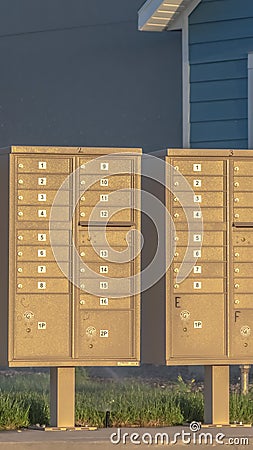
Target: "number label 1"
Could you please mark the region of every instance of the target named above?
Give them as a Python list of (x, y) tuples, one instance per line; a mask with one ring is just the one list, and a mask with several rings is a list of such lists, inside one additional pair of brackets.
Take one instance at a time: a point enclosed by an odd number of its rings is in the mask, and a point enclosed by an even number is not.
[(38, 164), (38, 168), (41, 169), (46, 169), (47, 165), (47, 163), (43, 161), (39, 161)]
[(201, 172), (201, 164), (197, 163), (199, 164), (193, 164), (193, 171), (197, 172)]

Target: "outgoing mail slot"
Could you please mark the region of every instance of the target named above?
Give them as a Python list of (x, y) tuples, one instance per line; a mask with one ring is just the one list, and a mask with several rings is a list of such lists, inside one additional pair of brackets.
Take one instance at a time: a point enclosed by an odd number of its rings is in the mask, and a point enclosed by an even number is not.
[(80, 292), (79, 307), (85, 310), (90, 309), (95, 310), (93, 309), (104, 311), (112, 309), (117, 310), (125, 309), (129, 309), (134, 307), (134, 297), (111, 298), (109, 296), (105, 295), (96, 296)]
[[(194, 258), (197, 258), (197, 263), (200, 259), (200, 261), (209, 261), (216, 262), (214, 261), (220, 262), (224, 260), (225, 260), (225, 247), (202, 247), (201, 249), (196, 246), (196, 249), (192, 248), (191, 250), (190, 248), (190, 256), (191, 260), (188, 262), (194, 262)], [(184, 258), (186, 253), (187, 247), (177, 247), (175, 252), (174, 261), (175, 262), (182, 262)]]
[[(50, 245), (50, 233), (49, 229), (39, 230), (26, 230), (22, 229), (17, 231), (16, 236), (17, 241), (18, 245), (40, 245), (42, 242), (42, 245)], [(51, 230), (51, 238), (53, 238), (53, 242), (59, 245), (66, 245), (71, 244), (71, 236), (69, 230)]]
[[(192, 278), (197, 279), (201, 277), (206, 278), (225, 277), (226, 275), (226, 268), (225, 264), (221, 263), (206, 263), (196, 262), (193, 268), (192, 264), (186, 263), (186, 267), (187, 271), (191, 269), (191, 271), (188, 276)], [(179, 272), (180, 264), (174, 264), (173, 266), (174, 278), (176, 278)], [(215, 282), (214, 278), (212, 282)]]
[(132, 294), (131, 289), (131, 280), (127, 279), (112, 279), (104, 277), (101, 277), (101, 279), (93, 278), (95, 279), (89, 278), (84, 278), (83, 275), (79, 278), (80, 282), (80, 292), (87, 293), (98, 296), (98, 295), (103, 296), (101, 295), (109, 296), (117, 294), (117, 295), (121, 294), (122, 295), (128, 296)]
[(101, 207), (86, 207), (80, 206), (79, 217), (79, 221), (106, 222), (129, 222), (133, 221), (133, 210), (125, 208), (121, 209), (123, 207), (118, 206), (118, 207), (107, 206)]
[(242, 191), (253, 191), (253, 179), (252, 175), (251, 177), (239, 177), (235, 176), (234, 179), (233, 186), (235, 195), (238, 195), (235, 193), (239, 192), (238, 193)]
[(215, 295), (212, 294), (208, 295), (201, 293), (198, 295), (183, 295), (180, 297), (175, 297), (175, 303), (172, 312), (171, 326), (172, 354), (174, 357), (197, 358), (201, 357), (204, 358), (221, 357), (225, 355), (225, 344), (224, 323), (225, 319), (224, 308), (224, 296), (219, 294)]
[(104, 191), (103, 193), (95, 191), (86, 191), (80, 196), (79, 201), (80, 206), (93, 206), (99, 203), (101, 207), (114, 206), (121, 206), (132, 207), (132, 193), (128, 191), (122, 191), (116, 192)]
[(175, 295), (178, 291), (179, 294), (184, 293), (191, 293), (198, 294), (203, 292), (206, 293), (223, 293), (225, 290), (225, 283), (224, 279), (220, 278), (214, 279), (209, 279), (203, 278), (200, 274), (198, 279), (188, 278), (182, 282), (178, 283), (174, 282), (174, 291)]
[[(244, 278), (250, 277), (253, 272), (253, 262), (251, 258), (251, 262), (245, 263), (236, 263), (236, 261), (234, 261), (234, 269), (233, 267), (234, 276), (237, 278), (242, 277), (246, 277)], [(253, 308), (253, 303), (252, 306)]]
[(237, 264), (238, 261), (243, 262), (252, 261), (253, 250), (253, 246), (249, 247), (234, 247), (233, 250), (233, 258), (234, 264)]
[[(71, 356), (70, 333), (70, 316), (70, 300), (68, 295), (62, 295), (57, 294), (53, 295), (43, 295), (43, 299), (38, 295), (17, 295), (15, 303), (15, 315), (13, 335), (14, 337), (14, 358), (17, 360), (23, 360), (27, 359), (31, 361), (35, 360), (41, 362), (44, 357), (47, 363), (49, 358), (67, 358)], [(44, 324), (43, 328), (40, 324)]]
[(237, 161), (233, 161), (233, 171), (234, 175), (239, 176), (243, 176), (252, 175), (253, 171), (253, 161), (248, 159), (247, 161), (241, 161), (243, 160)]
[[(120, 252), (125, 252), (126, 248), (124, 247), (120, 247), (120, 246), (114, 249), (111, 248), (106, 246), (98, 246), (95, 252), (95, 249), (91, 246), (83, 246), (79, 248), (79, 254), (81, 258), (84, 262), (99, 262), (101, 261), (116, 262), (112, 259), (119, 258), (116, 260), (120, 261)], [(115, 251), (118, 252), (116, 255), (113, 254)], [(125, 256), (123, 253), (123, 257), (125, 258)]]
[(49, 278), (41, 280), (37, 278), (17, 278), (17, 282), (16, 293), (32, 293), (36, 294), (59, 293), (68, 293), (70, 289), (69, 288), (69, 281), (65, 278)]
[[(61, 189), (71, 189), (71, 181), (69, 180), (67, 175), (57, 175), (51, 174), (49, 175), (45, 173), (38, 174), (19, 174), (17, 178), (17, 183), (18, 189), (29, 189), (58, 190), (61, 186)], [(63, 185), (61, 184), (66, 181)]]
[(252, 337), (253, 333), (253, 310), (242, 310), (241, 311), (239, 307), (237, 310), (233, 310), (232, 313), (230, 331), (231, 355), (232, 358), (237, 358), (239, 359), (244, 357), (252, 359), (253, 353)]
[[(17, 219), (20, 221), (31, 221), (42, 222), (49, 221), (50, 219), (51, 207), (42, 205), (34, 206), (22, 206), (20, 205), (17, 209)], [(59, 222), (69, 221), (70, 217), (70, 210), (69, 206), (67, 207), (62, 207), (54, 207), (54, 217), (56, 217)]]
[(83, 230), (78, 233), (79, 243), (86, 245), (95, 244), (99, 245), (104, 243), (104, 239), (106, 238), (109, 246), (123, 246), (127, 247), (132, 244), (133, 239), (131, 235), (131, 231), (134, 228), (124, 227), (114, 227), (110, 229), (107, 226), (104, 232), (100, 227), (99, 229), (92, 226), (92, 228)]
[[(209, 176), (209, 177), (201, 175), (202, 174), (197, 172), (195, 176), (185, 176), (185, 178), (193, 190), (196, 194), (201, 191), (203, 192), (210, 191), (225, 191), (225, 183), (226, 179), (222, 176)], [(185, 182), (180, 176), (174, 176), (167, 179), (167, 185), (170, 186), (173, 193), (176, 194), (176, 192), (185, 191)]]
[(203, 222), (216, 222), (214, 223), (220, 222), (224, 222), (226, 216), (226, 212), (225, 208), (201, 208), (201, 210), (196, 207), (196, 211), (194, 208), (186, 208), (188, 216), (187, 218), (186, 217), (184, 213), (182, 208), (178, 208), (174, 209), (173, 215), (173, 219), (175, 223), (182, 222), (187, 222), (187, 219), (191, 223), (197, 223), (201, 221), (201, 217), (203, 218)]
[(134, 346), (133, 341), (135, 334), (135, 328), (134, 315), (132, 311), (105, 311), (101, 312), (95, 311), (88, 311), (90, 312), (81, 311), (79, 321), (79, 342), (78, 349), (79, 357), (92, 358), (99, 358), (103, 359), (108, 358), (134, 358)]
[(200, 175), (198, 176), (205, 175), (223, 175), (224, 171), (224, 161), (196, 160), (185, 160), (179, 159), (181, 160), (173, 160), (172, 164), (174, 168), (184, 175)]
[(129, 189), (133, 188), (134, 176), (128, 175), (121, 175), (103, 176), (103, 174), (90, 175), (86, 175), (81, 172), (79, 180), (80, 187), (80, 191), (85, 189), (90, 190), (97, 190), (103, 192), (109, 189), (110, 190)]
[(66, 174), (70, 172), (70, 159), (62, 158), (52, 158), (54, 157), (49, 158), (44, 156), (37, 158), (31, 158), (31, 156), (26, 157), (17, 157), (17, 169), (19, 173), (51, 173), (53, 174), (58, 173), (62, 173)]
[(121, 277), (130, 277), (132, 273), (131, 263), (120, 264), (118, 263), (102, 263), (104, 264), (96, 263), (87, 263), (88, 268), (86, 268), (82, 266), (79, 268), (80, 274), (83, 277), (87, 276), (90, 278), (95, 278), (99, 275), (97, 274), (113, 278), (116, 277), (116, 278)]
[[(239, 293), (253, 293), (253, 279), (249, 277), (247, 278), (238, 278), (238, 279), (234, 277), (233, 284), (234, 291), (234, 295), (236, 295), (237, 291)], [(248, 275), (250, 276), (250, 272)]]
[(234, 208), (233, 213), (233, 218), (234, 222), (253, 222), (253, 209), (251, 208)]
[[(39, 245), (37, 246), (18, 246), (16, 252), (17, 250), (17, 261), (37, 261), (41, 262), (46, 261), (55, 261), (55, 258), (51, 246)], [(56, 251), (57, 261), (69, 261), (71, 253), (71, 247), (65, 246), (57, 247)]]
[(70, 266), (69, 262), (61, 262), (61, 269), (56, 262), (46, 262), (41, 264), (32, 262), (23, 262), (18, 264), (17, 265), (17, 276), (22, 277), (35, 277), (43, 279), (49, 277), (61, 277), (65, 276), (68, 277), (70, 273)]
[(113, 157), (109, 156), (104, 157), (92, 158), (80, 158), (79, 165), (80, 173), (95, 174), (103, 174), (104, 177), (108, 174), (121, 174), (125, 173), (132, 174), (134, 167), (134, 159), (126, 157), (122, 158)]
[[(18, 190), (17, 197), (17, 203), (20, 207), (20, 205), (37, 205), (42, 208), (45, 205), (52, 205), (54, 201), (58, 205), (69, 206), (71, 203), (70, 191), (65, 190), (57, 192), (58, 191), (50, 191), (42, 189), (40, 190)], [(57, 193), (57, 197), (55, 197)]]
[(206, 206), (211, 207), (215, 207), (215, 206), (219, 207), (225, 205), (225, 198), (223, 192), (205, 192), (199, 191), (201, 192), (195, 192), (191, 194), (185, 192), (181, 192), (178, 197), (174, 195), (172, 200), (172, 204), (173, 208), (180, 207), (181, 203), (185, 206), (193, 206), (197, 203), (201, 208)]
[(193, 232), (189, 233), (184, 231), (177, 231), (175, 237), (174, 235), (174, 240), (176, 243), (176, 245), (183, 246), (187, 246), (188, 244), (188, 238), (190, 238), (189, 246), (194, 246), (196, 247), (197, 243), (201, 243), (203, 247), (204, 246), (221, 246), (225, 244), (225, 233), (221, 231), (213, 231)]

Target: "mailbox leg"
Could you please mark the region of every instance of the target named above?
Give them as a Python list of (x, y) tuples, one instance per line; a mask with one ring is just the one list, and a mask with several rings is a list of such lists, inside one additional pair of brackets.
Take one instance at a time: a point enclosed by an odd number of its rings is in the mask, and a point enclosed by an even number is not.
[(204, 423), (208, 424), (219, 425), (217, 424), (225, 425), (229, 425), (229, 366), (205, 366), (204, 393)]
[(71, 428), (75, 426), (75, 368), (71, 367), (54, 367), (50, 369), (50, 425), (54, 427), (69, 427)]

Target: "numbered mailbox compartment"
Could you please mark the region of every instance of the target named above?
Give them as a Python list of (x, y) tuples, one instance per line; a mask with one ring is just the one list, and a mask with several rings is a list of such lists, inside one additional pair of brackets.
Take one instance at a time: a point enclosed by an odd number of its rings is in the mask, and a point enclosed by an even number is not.
[[(96, 246), (96, 250), (91, 246), (83, 246), (79, 248), (79, 255), (81, 259), (85, 262), (95, 262), (99, 263), (101, 261), (102, 263), (111, 262), (116, 262), (121, 263), (125, 262), (125, 255), (126, 247), (119, 246), (114, 248), (109, 247), (105, 246)], [(130, 248), (130, 252), (129, 259), (132, 253)], [(120, 253), (124, 253), (121, 256)]]
[(238, 261), (243, 262), (251, 262), (253, 257), (253, 246), (243, 247), (237, 247), (237, 246), (233, 248), (233, 261), (235, 265), (236, 265)]
[[(42, 205), (34, 206), (22, 206), (20, 205), (17, 209), (17, 219), (20, 221), (50, 221), (51, 207)], [(54, 207), (54, 217), (57, 221), (62, 222), (69, 221), (71, 217), (70, 210), (69, 206), (65, 207), (64, 206), (60, 207), (56, 206), (58, 207)]]
[(240, 208), (234, 207), (233, 216), (234, 222), (253, 222), (253, 208)]
[(96, 278), (85, 278), (79, 277), (80, 288), (80, 292), (89, 293), (93, 295), (99, 296), (104, 293), (107, 293), (108, 296), (118, 294), (128, 296), (133, 292), (131, 279), (126, 278), (124, 279), (118, 278), (120, 279), (101, 277), (100, 279)]
[(251, 160), (241, 160), (237, 161), (233, 161), (233, 171), (235, 176), (251, 176), (253, 172), (253, 161)]
[(121, 191), (117, 192), (111, 191), (106, 191), (102, 193), (95, 191), (87, 191), (80, 197), (79, 202), (80, 207), (87, 206), (94, 206), (99, 203), (101, 207), (114, 206), (121, 206), (132, 207), (134, 204), (131, 192), (127, 191)]
[(101, 312), (95, 311), (80, 311), (79, 320), (78, 353), (80, 358), (95, 358), (100, 357), (101, 359), (122, 358), (130, 358), (135, 356), (134, 351), (134, 344), (135, 328), (134, 315), (133, 311), (105, 311)]
[(55, 257), (56, 257), (58, 261), (71, 261), (71, 247), (65, 246), (55, 248), (55, 256), (51, 247), (49, 246), (18, 246), (16, 255), (17, 257), (17, 261), (33, 261), (33, 262), (37, 261), (40, 263), (44, 261), (55, 261)]
[[(234, 263), (234, 269), (233, 267), (234, 277), (239, 278), (244, 278), (251, 277), (253, 272), (253, 259), (252, 257), (252, 262), (244, 263)], [(253, 303), (252, 306), (253, 308)]]
[(68, 293), (70, 289), (69, 288), (69, 281), (65, 278), (44, 278), (40, 280), (37, 276), (36, 278), (17, 278), (17, 288), (16, 292), (19, 293), (36, 293), (34, 294), (41, 293), (39, 294), (48, 293)]
[(173, 208), (181, 207), (181, 204), (186, 207), (189, 206), (194, 208), (194, 204), (199, 204), (200, 207), (213, 207), (218, 206), (216, 207), (224, 206), (225, 202), (225, 197), (223, 192), (201, 192), (200, 193), (196, 192), (188, 193), (190, 192), (181, 192), (179, 196), (173, 196), (173, 200), (172, 202)]
[(61, 268), (54, 262), (47, 262), (42, 264), (31, 262), (22, 262), (17, 265), (17, 277), (34, 277), (43, 278), (54, 277), (58, 277), (62, 278), (63, 276), (70, 277), (70, 264), (67, 262), (61, 262)]
[(134, 210), (128, 208), (120, 209), (123, 208), (119, 206), (111, 207), (113, 206), (93, 207), (88, 207), (80, 206), (79, 215), (79, 219), (82, 221), (103, 222), (107, 221), (112, 222), (129, 222), (133, 221)]
[(253, 336), (253, 310), (241, 310), (239, 308), (231, 312), (232, 314), (230, 328), (230, 349), (232, 358), (245, 357), (253, 357), (253, 344), (252, 340)]
[(92, 278), (96, 278), (98, 274), (113, 278), (130, 277), (132, 273), (133, 272), (131, 263), (120, 264), (118, 263), (107, 263), (109, 264), (103, 263), (104, 264), (96, 263), (87, 263), (86, 267), (80, 266), (82, 267), (79, 267), (80, 276), (85, 277)]
[(191, 292), (196, 294), (204, 292), (205, 293), (222, 293), (226, 291), (225, 284), (225, 280), (222, 278), (218, 278), (208, 279), (204, 278), (200, 274), (199, 277), (195, 279), (191, 278), (187, 278), (187, 279), (180, 283), (174, 282), (173, 286), (175, 295), (178, 291), (181, 295), (181, 293), (189, 293)]
[(71, 245), (71, 241), (72, 239), (71, 234), (69, 230), (35, 230), (31, 229), (27, 230), (23, 229), (16, 231), (16, 240), (19, 245), (38, 245), (39, 243), (43, 243), (43, 245), (50, 245), (51, 240), (58, 245), (61, 246)]
[[(17, 202), (18, 206), (23, 205), (40, 205), (42, 209), (44, 205), (52, 205), (52, 204), (64, 206), (70, 206), (72, 202), (72, 196), (70, 195), (70, 191), (65, 190), (55, 191), (45, 191), (43, 189), (39, 190), (18, 190), (17, 197)], [(57, 193), (57, 198), (56, 196)]]
[(14, 359), (21, 360), (41, 360), (41, 358), (66, 358), (71, 356), (71, 347), (70, 320), (71, 316), (70, 311), (70, 300), (69, 295), (44, 295), (42, 300), (40, 295), (25, 295), (17, 294), (15, 300), (14, 321), (13, 325), (14, 347)]
[(181, 159), (179, 160), (173, 160), (172, 164), (176, 170), (185, 175), (201, 174), (206, 176), (211, 175), (222, 175), (225, 171), (225, 166), (223, 161), (212, 161), (204, 160), (200, 161), (192, 160), (185, 160)]
[(71, 160), (64, 158), (43, 158), (45, 157), (39, 158), (32, 158), (30, 156), (26, 157), (17, 157), (17, 171), (20, 173), (63, 173), (65, 174), (70, 172), (71, 166)]
[(108, 174), (128, 173), (129, 174), (133, 173), (134, 169), (134, 159), (126, 157), (122, 158), (108, 157), (100, 157), (96, 158), (79, 158), (79, 169), (80, 173), (95, 174), (103, 174), (104, 176)]
[(87, 175), (80, 172), (79, 177), (79, 182), (80, 190), (97, 190), (103, 192), (109, 189), (110, 191), (122, 189), (129, 189), (133, 188), (134, 182), (134, 177), (130, 175), (120, 175), (102, 176), (102, 174)]
[(246, 176), (240, 177), (235, 175), (233, 185), (235, 195), (240, 192), (243, 191), (252, 191), (253, 193), (253, 176), (248, 177)]
[(233, 305), (235, 309), (253, 309), (253, 296), (251, 293), (247, 294), (242, 294), (235, 291), (234, 293), (233, 300)]
[(200, 222), (202, 217), (204, 223), (207, 222), (224, 222), (226, 219), (226, 212), (225, 208), (220, 207), (214, 208), (202, 208), (202, 207), (194, 209), (195, 208), (186, 208), (187, 217), (182, 208), (175, 208), (173, 212), (173, 217), (174, 223), (180, 223), (184, 222), (195, 223)]
[[(174, 239), (176, 245), (183, 246), (195, 246), (200, 243), (204, 246), (223, 246), (225, 243), (226, 236), (225, 232), (219, 231), (203, 231), (203, 233), (195, 232), (181, 231), (177, 230)], [(189, 238), (189, 243), (187, 242)]]
[(134, 308), (134, 299), (133, 295), (132, 297), (110, 298), (109, 296), (105, 295), (96, 296), (80, 292), (79, 301), (79, 308), (84, 310), (91, 309), (99, 310), (103, 311), (110, 310), (116, 310), (129, 309)]
[[(132, 245), (133, 241), (133, 233), (130, 231), (135, 229), (127, 227), (114, 227), (110, 229), (107, 226), (105, 230), (102, 230), (99, 228), (92, 227), (92, 228), (79, 231), (78, 236), (79, 244), (89, 245), (91, 244), (98, 245), (102, 245), (106, 244), (113, 247), (117, 246), (128, 247), (128, 245)], [(106, 238), (107, 242), (104, 242)]]
[(224, 296), (220, 294), (201, 294), (197, 296), (188, 295), (176, 296), (175, 295), (171, 313), (172, 314), (171, 325), (171, 352), (173, 357), (199, 358), (220, 357), (224, 355), (225, 347), (225, 338), (224, 334), (225, 326), (224, 303)]
[(250, 273), (248, 273), (249, 278), (238, 278), (234, 277), (233, 284), (234, 289), (234, 293), (238, 292), (239, 293), (253, 293), (253, 279), (251, 278), (250, 277)]
[[(226, 259), (225, 247), (207, 247), (197, 248), (197, 246), (196, 245), (196, 249), (192, 248), (189, 249), (189, 253), (190, 261), (187, 256), (187, 262), (194, 262), (194, 258), (198, 258), (198, 260), (205, 261), (209, 261), (216, 262), (225, 261)], [(174, 256), (174, 262), (182, 262), (186, 254), (187, 248), (188, 247), (177, 247)]]
[[(186, 263), (185, 269), (188, 271), (186, 272), (190, 271), (188, 276), (192, 279), (196, 279), (200, 277), (206, 278), (211, 277), (209, 278), (214, 278), (225, 277), (226, 275), (226, 265), (223, 263), (202, 263), (198, 262), (193, 266), (192, 264)], [(179, 272), (180, 266), (182, 264), (174, 264), (173, 267), (174, 278), (176, 278)]]
[(58, 175), (50, 174), (36, 174), (18, 174), (17, 181), (17, 186), (19, 190), (28, 189), (33, 189), (54, 190), (58, 190), (61, 186), (61, 189), (71, 189), (72, 185), (72, 178), (69, 179), (67, 174)]
[(246, 192), (242, 193), (240, 192), (234, 196), (233, 203), (234, 201), (234, 208), (237, 207), (242, 208), (240, 207), (252, 208), (253, 206), (253, 191), (252, 193)]
[[(225, 186), (226, 178), (222, 176), (205, 176), (196, 173), (196, 175), (192, 176), (186, 175), (185, 178), (194, 192), (196, 193), (201, 192), (219, 191), (220, 192), (225, 191)], [(171, 191), (175, 194), (178, 192), (185, 191), (186, 185), (185, 181), (180, 177), (174, 175), (167, 180), (167, 185), (170, 186)]]

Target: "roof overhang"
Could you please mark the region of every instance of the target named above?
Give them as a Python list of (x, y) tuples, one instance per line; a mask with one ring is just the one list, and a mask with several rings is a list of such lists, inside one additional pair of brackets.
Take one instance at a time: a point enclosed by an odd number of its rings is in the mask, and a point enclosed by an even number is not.
[(193, 3), (199, 3), (200, 0), (195, 1), (193, 0), (147, 0), (138, 12), (138, 29), (141, 31), (159, 31), (176, 29), (180, 29), (182, 25), (180, 20), (184, 11)]

